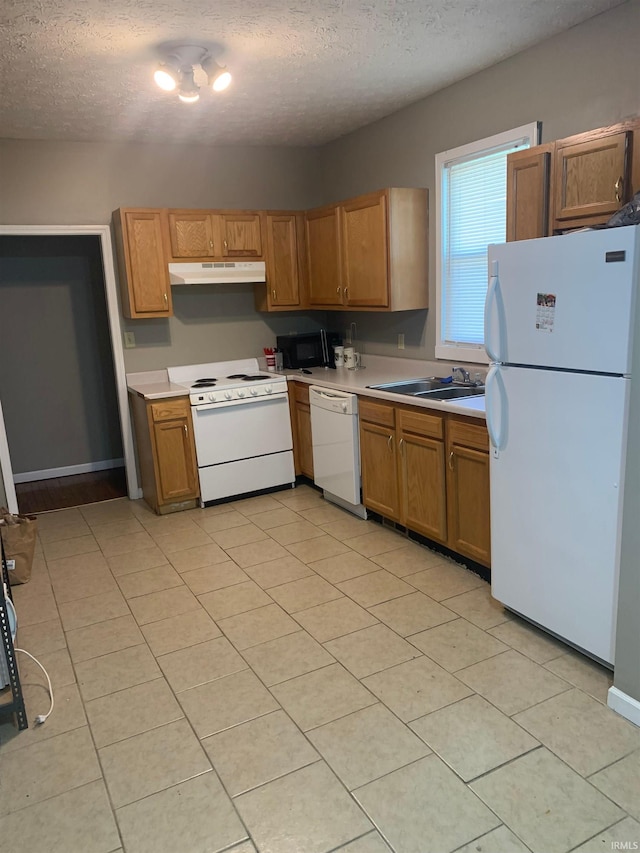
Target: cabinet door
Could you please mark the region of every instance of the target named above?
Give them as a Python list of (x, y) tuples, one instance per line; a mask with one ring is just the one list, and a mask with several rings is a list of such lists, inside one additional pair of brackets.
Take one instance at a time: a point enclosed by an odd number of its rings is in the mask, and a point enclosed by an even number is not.
[(266, 223), (266, 233), (267, 253), (266, 257), (267, 277), (267, 286), (269, 290), (269, 303), (274, 306), (296, 306), (300, 304), (300, 287), (298, 265), (296, 216), (292, 214), (277, 215), (273, 214), (268, 214), (265, 219)]
[(342, 286), (340, 269), (339, 240), (339, 222), (337, 206), (310, 211), (306, 214), (306, 232), (309, 284), (309, 301), (312, 306), (342, 305)]
[(573, 144), (556, 143), (554, 170), (555, 191), (554, 212), (557, 228), (561, 228), (563, 220), (611, 215), (625, 203), (629, 180), (629, 156), (631, 131), (626, 131)]
[(121, 274), (128, 290), (123, 295), (123, 309), (126, 315), (132, 318), (145, 317), (172, 316), (171, 294), (168, 277), (168, 268), (165, 256), (163, 237), (163, 220), (161, 211), (132, 211), (124, 211), (123, 220), (117, 224), (117, 237), (122, 232), (119, 250), (121, 254)]
[(198, 493), (194, 443), (189, 420), (184, 418), (153, 423), (158, 477), (158, 500), (159, 504), (196, 497)]
[(344, 303), (350, 306), (386, 307), (389, 303), (388, 263), (387, 201), (385, 192), (362, 196), (340, 206), (341, 235), (342, 279), (344, 290)]
[(240, 214), (227, 213), (219, 215), (219, 219), (222, 239), (222, 257), (231, 258), (242, 257), (255, 258), (263, 256), (260, 220), (260, 215), (256, 213)]
[(398, 483), (398, 459), (395, 430), (375, 424), (360, 421), (360, 443), (363, 502), (365, 506), (387, 518), (400, 521), (400, 507)]
[(485, 566), (490, 566), (490, 501), (488, 435), (485, 426), (462, 421), (450, 420), (447, 425), (447, 489), (448, 547), (477, 561)]
[(514, 152), (507, 157), (507, 241), (531, 239), (548, 236), (549, 230), (549, 187), (552, 144)]
[(433, 439), (401, 432), (400, 445), (402, 496), (402, 523), (412, 530), (438, 541), (447, 543), (445, 454), (443, 442)]
[(211, 214), (204, 212), (169, 212), (169, 228), (172, 258), (194, 258), (211, 257), (215, 255), (214, 237)]
[(296, 417), (296, 432), (298, 443), (298, 456), (301, 473), (312, 479), (314, 475), (313, 462), (312, 441), (310, 407), (298, 402), (295, 407)]

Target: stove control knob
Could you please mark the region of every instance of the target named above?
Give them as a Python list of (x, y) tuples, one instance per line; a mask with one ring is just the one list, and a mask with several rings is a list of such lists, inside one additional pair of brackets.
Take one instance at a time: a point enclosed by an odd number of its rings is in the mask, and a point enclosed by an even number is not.
[(266, 394), (271, 394), (273, 393), (273, 389), (272, 386), (268, 385), (270, 386), (265, 386), (265, 390)]
[(224, 395), (226, 400), (231, 400), (232, 398), (232, 394), (230, 391), (226, 391)]
[(246, 395), (246, 391), (244, 390), (238, 390), (237, 394), (239, 398), (244, 398)]
[(211, 392), (207, 394), (209, 401), (213, 401), (212, 402), (216, 400), (216, 397), (214, 393), (212, 392)]
[(257, 388), (252, 388), (251, 387), (250, 392), (252, 396), (257, 396), (258, 394), (259, 393)]

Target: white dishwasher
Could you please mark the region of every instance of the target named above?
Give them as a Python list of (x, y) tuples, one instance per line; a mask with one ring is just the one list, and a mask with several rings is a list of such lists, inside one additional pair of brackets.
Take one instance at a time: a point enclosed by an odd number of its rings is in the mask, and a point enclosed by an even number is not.
[(367, 518), (366, 508), (361, 504), (361, 490), (357, 395), (316, 386), (311, 386), (309, 392), (314, 473), (314, 483), (323, 489), (324, 497), (362, 518)]

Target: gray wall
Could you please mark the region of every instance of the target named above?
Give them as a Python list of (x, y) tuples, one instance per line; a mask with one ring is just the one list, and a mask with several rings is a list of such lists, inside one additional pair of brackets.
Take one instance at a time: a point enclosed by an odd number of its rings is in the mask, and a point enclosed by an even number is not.
[[(364, 352), (433, 359), (435, 343), (435, 154), (534, 121), (542, 121), (542, 142), (607, 125), (640, 113), (640, 65), (638, 61), (640, 33), (640, 1), (631, 1), (446, 89), (395, 114), (322, 148), (323, 203), (389, 186), (422, 186), (430, 190), (430, 311), (409, 313), (388, 318), (362, 313), (348, 317), (356, 320)], [(405, 332), (405, 352), (397, 351), (397, 331)]]
[(0, 224), (108, 224), (113, 210), (119, 207), (256, 208), (305, 208), (316, 196), (318, 150), (313, 149), (262, 147), (217, 147), (203, 145), (86, 143), (26, 140), (0, 140)]
[(97, 237), (22, 237), (0, 236), (0, 379), (0, 394), (14, 474), (120, 458), (122, 451), (111, 346), (108, 327), (100, 245)]

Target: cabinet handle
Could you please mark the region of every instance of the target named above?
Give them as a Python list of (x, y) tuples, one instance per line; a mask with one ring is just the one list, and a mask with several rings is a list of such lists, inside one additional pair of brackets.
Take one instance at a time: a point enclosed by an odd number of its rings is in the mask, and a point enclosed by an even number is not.
[(209, 243), (210, 248), (213, 248), (214, 245), (213, 240), (210, 240)]
[(164, 301), (165, 305), (168, 305), (168, 296), (166, 292), (162, 295), (164, 296)]
[(621, 175), (616, 182), (614, 186), (615, 192), (615, 198), (617, 202), (622, 202), (622, 195), (623, 179)]
[(183, 425), (185, 436), (188, 436), (188, 428), (186, 424)]
[(272, 294), (274, 301), (277, 297), (276, 296), (276, 290), (274, 289), (272, 290)]
[(348, 289), (349, 288), (345, 287), (344, 292), (344, 298), (347, 299), (348, 299)]
[(390, 451), (392, 448), (393, 438), (393, 434), (390, 434), (388, 437), (388, 447)]
[(229, 248), (228, 247), (228, 245), (227, 240), (224, 240), (223, 243), (225, 249)]
[(340, 295), (341, 291), (341, 287), (338, 286), (336, 290), (338, 296)]
[(399, 452), (403, 454), (404, 456), (404, 440), (402, 437), (399, 441)]
[(452, 450), (449, 455), (449, 469), (454, 472), (454, 453)]

